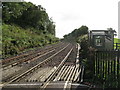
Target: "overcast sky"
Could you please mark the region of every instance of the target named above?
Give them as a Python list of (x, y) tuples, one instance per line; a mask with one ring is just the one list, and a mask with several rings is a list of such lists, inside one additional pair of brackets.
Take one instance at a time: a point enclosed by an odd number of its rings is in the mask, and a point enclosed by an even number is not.
[(52, 18), (55, 23), (56, 27), (56, 36), (60, 38), (64, 37), (62, 36), (69, 33), (73, 30), (82, 26), (83, 25), (84, 25), (88, 26), (89, 30), (105, 30), (110, 27), (118, 31), (118, 1), (120, 0), (26, 0), (24, 1), (29, 1), (37, 5), (41, 5), (45, 8), (47, 13), (48, 13), (49, 17), (53, 17)]

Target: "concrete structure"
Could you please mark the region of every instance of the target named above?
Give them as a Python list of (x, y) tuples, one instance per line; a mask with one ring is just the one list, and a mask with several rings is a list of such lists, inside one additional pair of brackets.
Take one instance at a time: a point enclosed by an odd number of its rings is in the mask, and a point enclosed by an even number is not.
[(111, 50), (109, 49), (114, 49), (114, 36), (115, 30), (91, 30), (89, 33), (89, 37), (90, 45), (95, 48), (100, 50), (103, 49), (107, 49)]

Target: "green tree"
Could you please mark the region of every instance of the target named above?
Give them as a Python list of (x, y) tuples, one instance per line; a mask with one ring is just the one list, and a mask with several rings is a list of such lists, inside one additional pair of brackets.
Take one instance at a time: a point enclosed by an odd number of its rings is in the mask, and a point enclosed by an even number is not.
[(53, 35), (55, 35), (55, 25), (51, 18), (49, 18), (48, 14), (46, 12), (45, 8), (44, 8), (40, 5), (37, 6), (30, 2), (26, 3), (28, 2), (4, 2), (3, 5), (3, 11), (2, 9), (3, 17), (3, 22), (6, 23), (10, 23), (17, 24), (22, 27), (25, 28), (35, 28), (36, 30), (35, 32), (39, 33), (43, 32), (43, 34), (48, 34), (46, 33), (50, 34), (49, 33)]
[(28, 7), (30, 7), (31, 3), (21, 2), (3, 2), (2, 5), (3, 3), (2, 7), (3, 11), (2, 9), (2, 16), (3, 22), (10, 23), (12, 22), (12, 24), (15, 20), (16, 19), (22, 15), (23, 11), (27, 10)]
[(70, 40), (72, 39), (73, 40), (77, 40), (77, 38), (83, 35), (88, 34), (88, 27), (86, 26), (81, 26), (80, 28), (76, 29), (75, 29), (70, 33), (69, 34), (64, 36), (66, 38)]

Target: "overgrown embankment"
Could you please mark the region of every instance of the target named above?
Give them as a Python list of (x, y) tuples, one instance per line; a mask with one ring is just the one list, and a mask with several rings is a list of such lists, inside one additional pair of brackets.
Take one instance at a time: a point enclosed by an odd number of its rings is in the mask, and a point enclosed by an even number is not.
[(3, 24), (2, 27), (3, 36), (2, 43), (3, 57), (7, 57), (13, 55), (15, 55), (26, 49), (30, 48), (39, 47), (49, 44), (52, 44), (58, 41), (58, 38), (55, 38), (53, 35), (49, 34), (35, 34), (37, 33), (33, 32), (34, 28), (32, 28), (24, 29), (20, 27), (15, 25), (11, 25)]
[(59, 41), (59, 39), (55, 37), (55, 25), (52, 19), (52, 18), (49, 17), (47, 12), (45, 11), (47, 10), (40, 5), (37, 6), (30, 2), (3, 2), (2, 5), (2, 30), (3, 34), (2, 38), (2, 52), (3, 58), (4, 58), (18, 54), (23, 51), (27, 49), (33, 48), (36, 47), (40, 47), (48, 44), (52, 44), (58, 41)]

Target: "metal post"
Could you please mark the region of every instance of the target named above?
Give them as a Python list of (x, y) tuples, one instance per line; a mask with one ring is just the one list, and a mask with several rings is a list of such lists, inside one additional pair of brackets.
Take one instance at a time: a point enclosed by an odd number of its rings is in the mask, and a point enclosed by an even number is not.
[(116, 43), (116, 51), (118, 48), (118, 43)]

